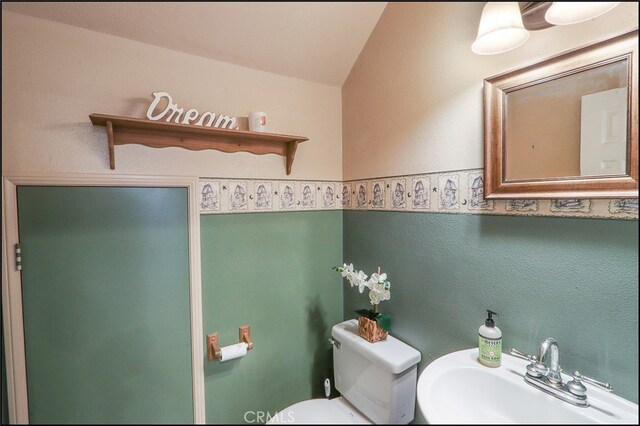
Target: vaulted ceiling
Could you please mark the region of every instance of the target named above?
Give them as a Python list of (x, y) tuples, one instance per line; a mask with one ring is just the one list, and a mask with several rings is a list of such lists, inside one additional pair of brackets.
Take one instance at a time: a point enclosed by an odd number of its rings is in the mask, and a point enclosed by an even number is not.
[(2, 9), (66, 24), (238, 65), (335, 86), (342, 85), (387, 4), (382, 2), (78, 2), (2, 2)]

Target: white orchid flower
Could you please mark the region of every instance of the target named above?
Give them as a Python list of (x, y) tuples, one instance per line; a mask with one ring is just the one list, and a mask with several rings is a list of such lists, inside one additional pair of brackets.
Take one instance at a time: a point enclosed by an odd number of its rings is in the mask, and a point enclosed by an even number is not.
[(362, 271), (358, 271), (357, 275), (355, 276), (355, 280), (358, 286), (359, 291), (361, 294), (364, 290), (364, 288), (369, 287), (367, 280), (367, 275)]
[(343, 266), (333, 268), (340, 272), (342, 276), (347, 279), (351, 287), (358, 287), (359, 292), (363, 294), (365, 287), (370, 289), (369, 298), (372, 305), (377, 305), (382, 301), (390, 299), (390, 282), (387, 281), (387, 273), (373, 273), (370, 278), (361, 270), (356, 272), (352, 263), (348, 264), (344, 263)]
[(381, 293), (380, 300), (382, 301), (391, 299), (390, 298), (390, 291), (388, 288), (384, 287), (382, 291), (381, 289)]
[(385, 281), (386, 282), (377, 282), (370, 286), (371, 292), (370, 290), (369, 296), (370, 300), (373, 305), (379, 304), (382, 301), (390, 299), (390, 283)]
[(349, 282), (352, 287), (358, 287), (360, 288), (362, 284), (362, 281), (366, 280), (367, 276), (363, 271), (358, 271), (357, 273), (353, 271), (347, 276), (347, 278)]
[(369, 281), (369, 287), (374, 284), (377, 283), (383, 283), (385, 282), (387, 278), (387, 274), (385, 273), (380, 274), (376, 273), (373, 273)]
[(356, 283), (355, 279), (356, 278), (354, 273), (349, 273), (346, 277), (348, 281), (349, 282), (351, 287), (353, 287), (357, 285), (357, 281)]
[(380, 294), (372, 289), (369, 293), (369, 298), (372, 305), (376, 305), (380, 303)]
[(352, 273), (353, 273), (354, 269), (353, 265), (352, 263), (348, 265), (345, 263), (342, 268), (339, 268), (342, 270), (340, 270), (342, 277), (346, 277)]

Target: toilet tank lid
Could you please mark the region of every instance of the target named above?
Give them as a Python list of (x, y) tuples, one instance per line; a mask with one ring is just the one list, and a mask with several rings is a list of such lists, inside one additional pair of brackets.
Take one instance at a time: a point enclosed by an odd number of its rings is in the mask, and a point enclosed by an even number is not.
[(394, 374), (398, 374), (417, 364), (421, 359), (421, 355), (419, 351), (390, 335), (385, 340), (373, 343), (367, 341), (358, 335), (358, 321), (354, 319), (340, 323), (333, 326), (332, 331), (332, 337), (343, 345), (363, 356), (376, 365)]

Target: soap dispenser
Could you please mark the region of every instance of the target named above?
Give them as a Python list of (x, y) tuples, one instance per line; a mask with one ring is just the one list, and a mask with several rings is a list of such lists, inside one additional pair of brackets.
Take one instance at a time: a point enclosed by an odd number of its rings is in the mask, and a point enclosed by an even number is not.
[(479, 353), (478, 360), (484, 365), (490, 367), (499, 367), (501, 363), (502, 335), (501, 330), (497, 327), (496, 327), (491, 315), (499, 316), (497, 313), (487, 309), (488, 316), (484, 324), (479, 327)]

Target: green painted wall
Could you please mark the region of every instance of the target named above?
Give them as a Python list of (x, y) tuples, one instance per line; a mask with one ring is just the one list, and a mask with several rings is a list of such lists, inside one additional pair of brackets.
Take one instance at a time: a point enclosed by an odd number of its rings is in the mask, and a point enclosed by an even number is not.
[(206, 423), (242, 423), (255, 420), (260, 412), (271, 414), (295, 402), (324, 395), (322, 381), (327, 377), (332, 377), (331, 363), (332, 355), (328, 341), (332, 325), (342, 320), (342, 278), (330, 268), (342, 262), (342, 211), (320, 211), (312, 212), (201, 215), (202, 284), (203, 288), (203, 352), (206, 360), (205, 335), (217, 331), (222, 346), (238, 343), (238, 327), (247, 324), (251, 325), (251, 334), (255, 347), (246, 357), (222, 363), (205, 361)]
[(18, 187), (19, 228), (23, 262), (22, 289), (30, 423), (193, 423), (191, 334), (190, 329), (187, 189), (181, 188), (37, 187)]
[[(560, 364), (568, 371), (578, 370), (589, 376), (612, 383), (619, 396), (638, 402), (638, 221), (444, 214), (345, 211), (344, 216), (344, 260), (368, 272), (380, 265), (392, 283), (391, 300), (381, 303), (381, 310), (392, 314), (394, 335), (417, 348), (423, 356), (419, 371), (436, 358), (452, 351), (477, 346), (477, 329), (484, 322), (487, 307), (501, 314), (496, 322), (503, 332), (503, 351), (513, 347), (534, 354), (545, 337), (556, 337), (560, 348)], [(354, 310), (368, 305), (368, 300), (345, 284), (345, 318), (355, 318)]]

